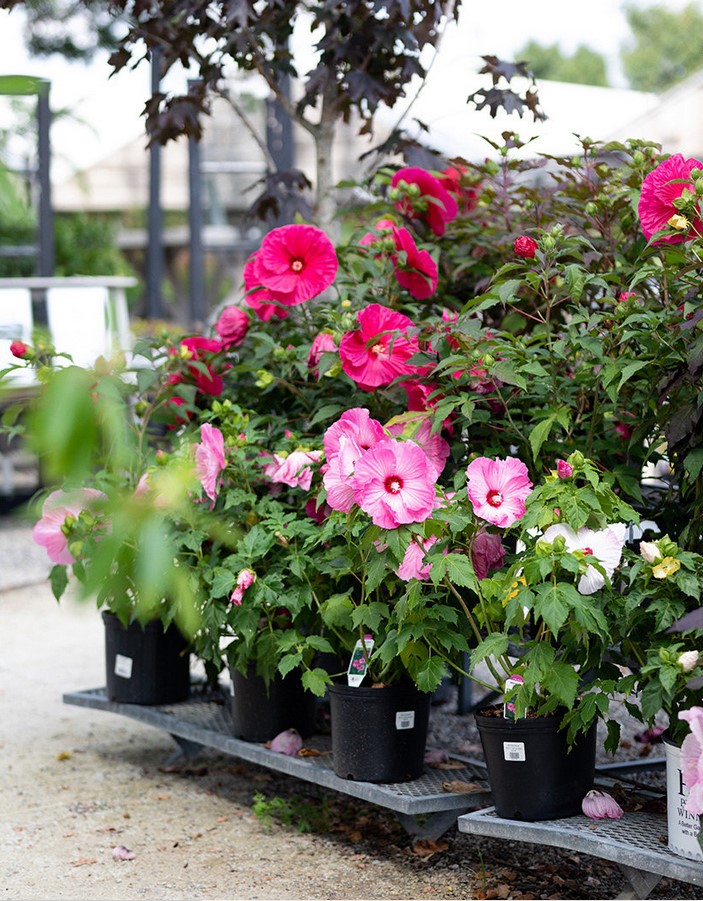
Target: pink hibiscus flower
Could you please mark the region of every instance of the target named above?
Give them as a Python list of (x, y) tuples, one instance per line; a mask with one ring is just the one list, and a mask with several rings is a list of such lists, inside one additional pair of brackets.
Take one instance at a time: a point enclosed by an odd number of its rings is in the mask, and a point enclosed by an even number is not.
[(395, 223), (389, 219), (380, 219), (374, 226), (374, 231), (366, 233), (359, 241), (360, 245), (380, 252), (376, 256), (381, 256), (386, 244), (386, 240), (391, 236), (392, 232), (395, 228)]
[(320, 332), (313, 340), (307, 358), (307, 364), (308, 368), (313, 374), (315, 378), (319, 378), (318, 364), (323, 354), (328, 353), (337, 352), (337, 347), (333, 335), (326, 332)]
[(323, 437), (323, 446), (328, 462), (340, 453), (340, 441), (342, 437), (350, 439), (362, 450), (368, 449), (387, 436), (383, 427), (377, 420), (371, 418), (369, 410), (365, 408), (352, 408), (344, 412), (336, 422), (329, 426)]
[(437, 237), (444, 235), (447, 224), (458, 216), (458, 208), (456, 200), (439, 179), (426, 170), (418, 167), (407, 167), (397, 171), (392, 178), (391, 187), (397, 189), (402, 181), (407, 185), (417, 185), (422, 193), (418, 199), (406, 196), (396, 201), (395, 206), (401, 214), (411, 219), (419, 219), (425, 222)]
[[(620, 562), (626, 534), (626, 526), (622, 523), (615, 523), (602, 530), (594, 530), (583, 527), (576, 532), (569, 526), (564, 524), (555, 524), (546, 529), (542, 537), (545, 542), (552, 543), (557, 536), (564, 536), (567, 551), (581, 550), (588, 556), (593, 555), (610, 579)], [(605, 576), (593, 566), (588, 565), (577, 586), (579, 593), (589, 596), (605, 585)]]
[(77, 518), (83, 510), (90, 509), (98, 501), (106, 500), (106, 494), (96, 489), (84, 488), (71, 492), (57, 490), (48, 495), (43, 504), (41, 519), (33, 526), (32, 535), (35, 542), (46, 549), (50, 559), (54, 564), (67, 565), (74, 563), (75, 559), (68, 549), (68, 540), (62, 529), (68, 517)]
[(288, 317), (288, 311), (283, 305), (282, 297), (260, 285), (256, 273), (255, 261), (256, 253), (248, 258), (243, 271), (243, 279), (245, 291), (244, 302), (253, 309), (264, 323), (274, 317), (283, 319)]
[(435, 506), (435, 477), (434, 470), (423, 450), (414, 443), (384, 439), (362, 455), (356, 462), (354, 477), (355, 499), (360, 508), (370, 516), (374, 524), (386, 529), (395, 528), (403, 523), (422, 522), (430, 516)]
[(456, 199), (458, 207), (460, 213), (467, 213), (475, 209), (478, 203), (480, 185), (464, 185), (464, 176), (469, 172), (466, 166), (450, 166), (441, 171), (439, 178), (441, 182), (450, 192)]
[(427, 552), (437, 540), (437, 536), (431, 536), (420, 544), (415, 541), (411, 541), (405, 553), (403, 561), (396, 572), (399, 578), (405, 581), (415, 578), (419, 580), (424, 580), (428, 578), (432, 568), (432, 563), (424, 564), (424, 559)]
[(238, 573), (236, 585), (230, 597), (230, 603), (236, 606), (241, 606), (244, 593), (256, 580), (256, 575), (251, 569), (243, 569)]
[(247, 314), (242, 308), (235, 305), (229, 305), (222, 310), (215, 324), (215, 330), (220, 337), (223, 349), (227, 349), (237, 346), (242, 343), (247, 333), (249, 325), (249, 320)]
[(426, 416), (419, 415), (415, 418), (390, 424), (387, 432), (396, 437), (402, 435), (408, 440), (415, 442), (422, 448), (434, 470), (437, 478), (441, 475), (450, 452), (449, 443), (437, 432), (433, 433), (431, 420)]
[(435, 293), (438, 282), (438, 267), (428, 250), (419, 250), (407, 229), (401, 228), (394, 228), (392, 232), (396, 247), (397, 253), (391, 255), (396, 278), (401, 287), (405, 288), (416, 299), (423, 300)]
[(399, 376), (419, 372), (420, 368), (406, 362), (420, 349), (416, 336), (407, 336), (406, 332), (415, 325), (408, 317), (379, 304), (370, 304), (357, 314), (358, 328), (345, 334), (341, 340), (339, 349), (343, 371), (363, 390), (370, 391), (389, 384)]
[[(644, 178), (638, 206), (638, 212), (643, 233), (648, 242), (656, 232), (666, 229), (671, 218), (680, 212), (673, 203), (686, 189), (695, 195), (695, 188), (690, 175), (693, 168), (703, 169), (703, 163), (694, 158), (686, 159), (679, 153), (673, 155), (661, 163)], [(653, 243), (677, 243), (685, 240), (686, 232), (660, 238)], [(703, 222), (697, 216), (691, 224), (694, 230), (700, 234), (703, 230)]]
[(205, 422), (200, 428), (201, 442), (195, 446), (195, 465), (196, 473), (201, 482), (203, 489), (214, 505), (218, 490), (221, 474), (227, 465), (224, 450), (224, 439), (221, 431), (210, 424)]
[(525, 512), (525, 501), (532, 488), (527, 468), (523, 462), (517, 458), (495, 459), (480, 457), (472, 461), (467, 468), (467, 485), (468, 495), (476, 516), (501, 528), (506, 528), (521, 518)]
[(322, 456), (322, 451), (294, 451), (286, 456), (272, 454), (274, 462), (263, 466), (263, 471), (274, 483), (285, 484), (291, 487), (298, 487), (308, 490), (311, 484), (313, 473), (312, 464), (318, 463)]
[(679, 712), (678, 717), (688, 722), (691, 732), (682, 740), (681, 751), (682, 777), (688, 791), (686, 806), (688, 812), (693, 815), (700, 815), (703, 811), (703, 707), (695, 706), (687, 710)]
[(355, 503), (355, 485), (353, 479), (357, 460), (366, 452), (350, 437), (340, 435), (337, 452), (328, 461), (323, 476), (323, 484), (326, 491), (328, 504), (335, 510), (347, 513), (351, 511)]
[[(205, 394), (217, 396), (222, 392), (224, 385), (222, 377), (215, 370), (210, 360), (211, 356), (221, 351), (223, 346), (219, 340), (198, 336), (193, 336), (181, 340), (178, 347), (189, 352), (189, 359), (205, 365), (205, 372), (201, 367), (187, 364), (187, 368), (198, 389)], [(182, 375), (176, 373), (169, 377), (169, 381), (173, 384), (183, 381)], [(170, 352), (175, 354), (179, 352), (174, 348)]]
[(334, 245), (321, 229), (310, 225), (294, 224), (275, 228), (265, 236), (253, 260), (253, 273), (257, 283), (272, 292), (275, 299), (289, 306), (300, 304), (320, 294), (333, 283), (337, 273), (338, 263)]

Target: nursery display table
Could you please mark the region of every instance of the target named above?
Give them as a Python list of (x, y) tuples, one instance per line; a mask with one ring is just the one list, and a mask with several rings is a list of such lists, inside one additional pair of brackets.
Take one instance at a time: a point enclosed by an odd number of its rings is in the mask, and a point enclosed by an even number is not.
[[(583, 816), (535, 822), (521, 822), (498, 817), (492, 807), (459, 815), (457, 828), (463, 833), (506, 839), (512, 843), (518, 841), (561, 848), (616, 862), (628, 880), (630, 888), (617, 897), (646, 899), (663, 876), (698, 885), (703, 885), (703, 863), (688, 860), (667, 850), (667, 825), (666, 814), (641, 811), (625, 813), (620, 820), (591, 820)], [(608, 785), (601, 785), (603, 789), (608, 790)]]
[[(378, 784), (342, 779), (333, 772), (329, 736), (317, 735), (305, 741), (305, 749), (311, 749), (316, 756), (292, 757), (269, 750), (264, 744), (249, 742), (234, 738), (228, 693), (224, 692), (207, 692), (196, 689), (188, 700), (171, 705), (151, 706), (117, 703), (108, 700), (105, 687), (63, 694), (64, 703), (120, 714), (166, 731), (173, 737), (182, 753), (191, 756), (204, 747), (337, 791), (392, 810), (408, 833), (417, 839), (435, 840), (456, 824), (458, 816), (470, 809), (486, 805), (490, 800), (484, 763), (466, 758), (454, 758), (455, 769), (435, 769), (428, 767), (421, 777), (411, 782), (387, 784)], [(450, 781), (486, 785), (485, 790), (458, 793), (445, 790), (442, 785)]]

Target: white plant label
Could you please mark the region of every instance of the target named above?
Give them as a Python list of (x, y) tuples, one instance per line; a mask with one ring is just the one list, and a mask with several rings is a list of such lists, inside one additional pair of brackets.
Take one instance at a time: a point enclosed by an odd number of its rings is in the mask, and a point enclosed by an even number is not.
[(116, 654), (115, 660), (114, 671), (115, 675), (123, 678), (130, 679), (132, 674), (133, 659), (120, 654)]
[(415, 713), (414, 709), (409, 711), (396, 711), (396, 730), (404, 730), (413, 729), (415, 724)]
[(374, 639), (369, 635), (364, 637), (363, 645), (361, 639), (356, 642), (348, 668), (347, 675), (347, 682), (350, 687), (359, 687), (364, 679), (368, 668), (368, 658), (371, 654), (374, 646)]
[(503, 747), (504, 759), (511, 762), (515, 761), (518, 762), (526, 760), (525, 745), (523, 742), (503, 742)]

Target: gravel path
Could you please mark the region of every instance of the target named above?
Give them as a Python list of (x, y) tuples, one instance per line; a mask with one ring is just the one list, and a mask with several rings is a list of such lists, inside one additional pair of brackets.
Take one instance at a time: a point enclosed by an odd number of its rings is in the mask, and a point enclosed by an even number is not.
[[(466, 836), (451, 828), (439, 842), (414, 845), (390, 812), (217, 753), (205, 752), (187, 763), (164, 765), (175, 748), (169, 736), (144, 724), (107, 713), (62, 704), (62, 692), (104, 685), (103, 628), (95, 607), (68, 599), (57, 605), (45, 581), (46, 563), (35, 551), (27, 524), (0, 525), (0, 619), (5, 639), (0, 662), (0, 749), (4, 765), (0, 770), (0, 867), (3, 897), (17, 901), (36, 899), (297, 899), (612, 898), (626, 887), (617, 866), (579, 854)], [(481, 751), (472, 717), (456, 715), (455, 688), (447, 702), (432, 709), (430, 741), (474, 756)], [(700, 899), (700, 888), (665, 879), (653, 892), (651, 898)], [(131, 860), (114, 860), (112, 850), (122, 845), (134, 853)]]

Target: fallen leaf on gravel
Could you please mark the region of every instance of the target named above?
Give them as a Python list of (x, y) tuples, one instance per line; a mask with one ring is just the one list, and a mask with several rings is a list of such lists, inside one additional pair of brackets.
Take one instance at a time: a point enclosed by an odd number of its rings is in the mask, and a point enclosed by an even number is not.
[(158, 795), (154, 796), (154, 799), (158, 801), (166, 801), (170, 800), (170, 796), (167, 794), (161, 794), (163, 795)]
[(112, 856), (115, 861), (125, 861), (134, 859), (136, 856), (134, 852), (122, 845), (112, 848)]
[(477, 793), (487, 791), (486, 786), (475, 782), (469, 782), (458, 780), (442, 782), (442, 789), (447, 792), (463, 794)]
[(62, 751), (56, 754), (56, 760), (59, 761), (67, 760), (72, 758), (72, 753), (67, 751)]
[(419, 839), (413, 843), (413, 853), (424, 860), (427, 860), (437, 853), (447, 850), (449, 844), (445, 841), (441, 841), (437, 842), (432, 840)]
[(97, 862), (97, 859), (87, 858), (80, 858), (74, 861), (71, 861), (71, 866), (75, 867), (93, 864)]

